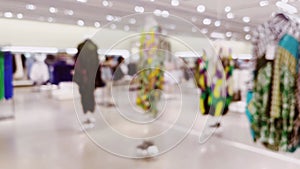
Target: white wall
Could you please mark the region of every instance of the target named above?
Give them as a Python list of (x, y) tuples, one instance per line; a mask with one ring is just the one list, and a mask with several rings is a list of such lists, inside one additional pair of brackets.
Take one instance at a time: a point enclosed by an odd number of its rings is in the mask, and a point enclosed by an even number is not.
[[(0, 33), (0, 45), (23, 46), (49, 47), (65, 48), (72, 47), (77, 47), (78, 44), (88, 37), (94, 35), (97, 31), (97, 29), (90, 27), (82, 27), (74, 25), (57, 24), (52, 23), (40, 22), (28, 21), (20, 20), (0, 19), (0, 26), (1, 24)], [(121, 31), (101, 30), (103, 37), (108, 44), (115, 41), (121, 35), (125, 35), (129, 33)], [(110, 46), (101, 46), (101, 48), (106, 48)], [(128, 48), (128, 46), (122, 46), (120, 47)]]
[[(136, 36), (131, 36), (137, 33), (116, 30), (102, 29), (98, 30), (92, 27), (82, 27), (74, 25), (68, 25), (53, 23), (8, 19), (0, 19), (0, 46), (6, 45), (19, 46), (51, 47), (63, 48), (76, 47), (81, 42), (88, 37), (93, 36), (94, 41), (98, 44), (99, 48), (107, 49), (112, 47), (116, 49), (126, 49), (130, 51), (132, 45), (132, 41), (137, 40)], [(211, 50), (211, 43), (207, 39), (200, 37), (194, 37), (180, 36), (172, 37), (171, 35), (172, 52), (181, 51), (185, 51), (189, 50), (202, 51), (203, 48)], [(215, 46), (224, 46), (231, 47), (234, 53), (251, 53), (251, 47), (250, 43), (226, 41), (218, 41)]]

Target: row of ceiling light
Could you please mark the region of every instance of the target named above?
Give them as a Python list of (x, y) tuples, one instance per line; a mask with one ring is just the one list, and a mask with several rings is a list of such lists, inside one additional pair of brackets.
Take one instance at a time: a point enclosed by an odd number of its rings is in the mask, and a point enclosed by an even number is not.
[[(167, 17), (169, 16), (169, 12), (165, 10), (161, 10), (157, 9), (152, 12), (157, 16)], [(233, 13), (229, 12), (231, 11), (231, 7), (227, 5), (224, 9), (225, 12), (227, 12), (227, 18), (230, 19), (234, 18), (234, 17)], [(107, 15), (106, 19), (109, 21), (120, 21), (121, 17), (116, 17), (111, 15)], [(135, 12), (139, 13), (143, 13), (145, 11), (144, 7), (140, 6), (135, 6), (134, 8)], [(204, 5), (198, 5), (197, 8), (197, 12), (201, 13), (205, 12), (206, 8)], [(103, 0), (102, 5), (106, 7), (110, 7), (113, 5), (111, 1)], [(35, 10), (37, 7), (33, 4), (27, 4), (25, 9), (31, 10)], [(65, 15), (70, 15), (70, 16), (74, 15), (74, 11), (69, 9), (65, 9), (64, 12)], [(204, 26), (205, 25), (209, 25), (212, 23), (211, 19), (207, 18), (206, 17), (203, 21)], [(11, 18), (13, 17), (13, 13), (9, 12), (5, 12), (3, 17)], [(49, 12), (52, 13), (57, 13), (58, 9), (54, 7), (49, 7)], [(172, 0), (171, 3), (172, 6), (177, 6), (179, 5), (179, 1), (177, 0)], [(84, 21), (80, 19), (80, 20), (77, 21), (77, 25), (82, 26), (86, 25)], [(245, 16), (244, 18), (243, 16), (243, 21), (246, 23), (250, 22), (250, 17)], [(221, 26), (221, 21), (218, 20), (213, 23), (217, 27)], [(19, 13), (15, 16), (19, 19), (23, 19), (23, 14)], [(129, 21), (130, 24), (135, 24), (136, 20), (132, 17)], [(98, 28), (102, 25), (98, 22), (94, 22), (94, 26)], [(244, 29), (245, 32), (249, 32), (251, 27), (245, 26)], [(226, 32), (226, 37), (230, 37), (232, 36), (232, 32)], [(129, 31), (130, 27), (127, 25), (125, 25), (124, 28), (125, 31)], [(116, 29), (116, 24), (112, 24), (110, 25), (111, 29)], [(205, 34), (209, 31), (205, 28), (200, 31)], [(88, 2), (87, 1), (87, 0), (77, 0), (77, 2), (84, 3)], [(49, 17), (47, 22), (52, 22), (55, 20), (51, 17)], [(250, 39), (249, 36), (251, 37), (248, 33), (245, 37), (246, 40)], [(196, 19), (194, 16), (191, 20), (195, 23)], [(267, 3), (262, 1), (260, 3), (261, 6)], [(192, 32), (196, 32), (194, 27), (193, 29), (192, 27)], [(171, 29), (173, 30), (176, 28), (174, 27)]]

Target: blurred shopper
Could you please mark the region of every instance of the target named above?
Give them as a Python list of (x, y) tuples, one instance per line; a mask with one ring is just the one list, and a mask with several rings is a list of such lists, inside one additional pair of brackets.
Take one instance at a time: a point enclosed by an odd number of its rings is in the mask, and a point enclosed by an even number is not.
[(115, 70), (113, 76), (113, 80), (116, 81), (121, 80), (125, 77), (124, 76), (128, 74), (128, 68), (126, 64), (124, 62), (124, 58), (121, 56), (119, 56), (117, 61), (117, 65), (115, 66)]
[(79, 88), (79, 92), (81, 96), (81, 101), (83, 109), (83, 113), (86, 115), (86, 119), (83, 121), (84, 127), (89, 128), (94, 126), (95, 118), (92, 117), (92, 113), (94, 113), (95, 109), (95, 100), (94, 93), (95, 87), (105, 85), (101, 78), (101, 72), (99, 72), (100, 68), (99, 67), (99, 60), (97, 51), (98, 49), (96, 45), (92, 41), (88, 39), (83, 42), (77, 46), (78, 52), (76, 56), (76, 61), (75, 68), (74, 81), (78, 84)]

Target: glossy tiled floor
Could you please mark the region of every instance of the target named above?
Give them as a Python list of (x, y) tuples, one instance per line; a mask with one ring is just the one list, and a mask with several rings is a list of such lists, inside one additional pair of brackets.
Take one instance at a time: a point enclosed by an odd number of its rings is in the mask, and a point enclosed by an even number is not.
[[(114, 168), (119, 169), (124, 168), (139, 169), (143, 168), (150, 169), (181, 169), (185, 168), (194, 169), (281, 169), (300, 169), (300, 150), (293, 154), (287, 153), (275, 153), (267, 150), (260, 145), (252, 142), (246, 117), (242, 114), (230, 113), (226, 116), (222, 118), (222, 128), (217, 131), (205, 144), (199, 144), (199, 134), (205, 123), (206, 117), (199, 116), (199, 117), (192, 131), (184, 141), (169, 152), (150, 160), (138, 160), (123, 158), (108, 153), (97, 146), (83, 133), (79, 131), (79, 125), (72, 101), (57, 101), (52, 98), (46, 93), (32, 93), (30, 89), (17, 89), (15, 95), (16, 115), (14, 120), (0, 121), (0, 169), (99, 169)], [(118, 114), (113, 110), (106, 110), (105, 108), (97, 107), (106, 113), (112, 125), (130, 135), (135, 136), (136, 132), (131, 126), (124, 123), (118, 118)], [(89, 132), (95, 136), (103, 136), (111, 142), (118, 140), (109, 140), (111, 138), (110, 133), (100, 127), (97, 127)], [(167, 143), (187, 128), (184, 124), (177, 124), (172, 128), (179, 129), (171, 136), (163, 139)], [(120, 149), (132, 149), (132, 145), (123, 142), (119, 143)], [(150, 128), (150, 134), (158, 132), (161, 128), (157, 127)], [(4, 104), (0, 104), (0, 111), (7, 110)], [(167, 123), (169, 119), (164, 117), (162, 121)], [(188, 110), (184, 110), (188, 117)]]

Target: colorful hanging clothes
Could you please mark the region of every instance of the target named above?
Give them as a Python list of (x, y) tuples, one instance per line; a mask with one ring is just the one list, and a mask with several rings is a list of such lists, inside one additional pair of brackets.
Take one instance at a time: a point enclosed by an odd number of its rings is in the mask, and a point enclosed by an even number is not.
[(157, 103), (159, 102), (161, 94), (160, 90), (163, 90), (164, 79), (163, 64), (166, 56), (169, 54), (170, 46), (165, 40), (158, 37), (158, 31), (159, 27), (155, 27), (147, 33), (143, 33), (141, 37), (141, 44), (140, 51), (141, 61), (139, 66), (140, 72), (138, 75), (139, 80), (141, 89), (138, 92), (136, 100), (136, 104), (144, 110), (151, 114), (155, 117), (157, 115), (158, 111)]
[[(293, 127), (295, 115), (295, 95), (294, 91), (296, 91), (296, 80), (298, 60), (298, 50), (299, 42), (292, 36), (287, 34), (283, 37), (279, 43), (278, 53), (275, 59), (274, 71), (273, 78), (272, 95), (271, 110), (271, 129), (270, 140), (274, 140), (275, 142), (278, 140), (275, 140), (277, 135), (281, 136), (278, 141), (280, 145), (280, 149), (286, 151), (288, 150), (288, 144), (289, 137), (293, 131)], [(280, 120), (282, 126), (279, 126), (280, 128), (278, 128), (278, 122), (275, 125), (275, 120)], [(281, 133), (275, 133), (280, 129), (281, 129)]]
[(2, 100), (5, 96), (5, 85), (4, 81), (5, 83), (4, 68), (4, 53), (2, 52), (0, 52), (0, 100)]
[[(261, 62), (264, 58), (258, 60), (258, 72), (256, 78), (254, 92), (254, 96), (248, 107), (253, 117), (252, 128), (255, 133), (255, 137), (261, 141), (268, 148), (276, 151), (280, 150), (285, 151), (294, 151), (298, 145), (297, 140), (299, 130), (295, 128), (295, 124), (298, 123), (296, 118), (297, 112), (295, 108), (296, 104), (295, 95), (294, 91), (296, 90), (296, 82), (298, 59), (298, 50), (299, 42), (292, 36), (287, 34), (280, 40), (274, 63), (267, 61)], [(263, 68), (259, 66), (264, 65)]]
[(204, 67), (203, 65), (199, 66), (199, 77), (195, 77), (198, 79), (198, 85), (201, 90), (200, 103), (200, 109), (201, 113), (205, 115), (209, 114), (213, 116), (218, 116), (225, 115), (228, 111), (229, 104), (231, 103), (233, 95), (232, 84), (231, 82), (233, 73), (233, 62), (231, 57), (222, 60), (222, 64), (216, 64), (214, 74), (213, 72), (212, 82), (209, 82), (207, 69), (208, 65), (207, 61), (204, 62)]
[(252, 118), (252, 122), (251, 126), (255, 137), (254, 140), (260, 139), (265, 145), (268, 141), (268, 137), (269, 133), (268, 131), (269, 125), (268, 119), (269, 105), (271, 93), (272, 73), (273, 65), (272, 61), (269, 61), (265, 60), (265, 57), (263, 57), (257, 60), (257, 71), (255, 74), (255, 86), (253, 90), (253, 97), (248, 106), (249, 111), (251, 112)]
[(200, 112), (203, 114), (207, 114), (209, 110), (210, 105), (209, 107), (208, 99), (211, 92), (209, 85), (208, 79), (207, 75), (208, 75), (207, 69), (208, 65), (208, 61), (206, 60), (206, 56), (204, 55), (203, 57), (198, 59), (197, 61), (196, 68), (195, 76), (197, 85), (200, 89), (201, 90), (200, 101)]
[(234, 95), (233, 88), (233, 76), (234, 64), (233, 60), (231, 56), (229, 56), (229, 57), (222, 60), (222, 63), (224, 68), (226, 79), (226, 93), (225, 106), (223, 111), (223, 115), (225, 115), (228, 111), (229, 106), (233, 98), (233, 93)]

